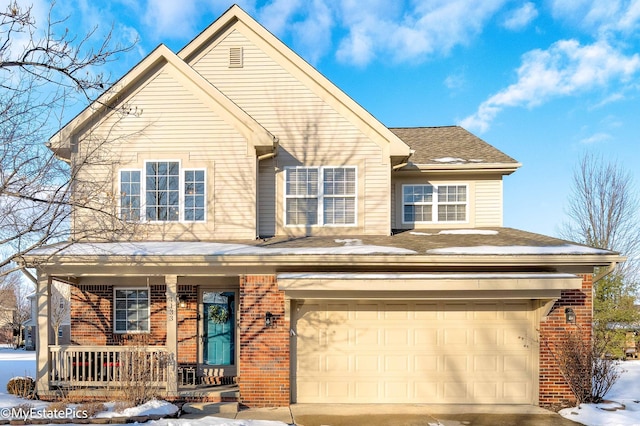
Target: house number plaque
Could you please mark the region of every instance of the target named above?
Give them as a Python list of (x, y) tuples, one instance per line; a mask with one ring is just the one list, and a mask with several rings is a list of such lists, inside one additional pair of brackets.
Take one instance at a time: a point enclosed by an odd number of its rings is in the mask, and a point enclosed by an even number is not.
[(174, 320), (176, 303), (175, 302), (175, 297), (168, 297), (167, 300), (167, 307), (166, 311), (167, 319), (168, 321), (172, 321)]

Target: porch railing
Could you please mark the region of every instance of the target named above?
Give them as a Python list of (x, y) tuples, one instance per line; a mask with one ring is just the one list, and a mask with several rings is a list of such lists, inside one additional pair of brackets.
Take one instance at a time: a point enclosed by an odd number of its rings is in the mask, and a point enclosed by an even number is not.
[(166, 348), (162, 346), (86, 346), (64, 345), (62, 346), (49, 346), (49, 378), (51, 386), (72, 387), (116, 387), (143, 381), (151, 385), (166, 387), (168, 358)]

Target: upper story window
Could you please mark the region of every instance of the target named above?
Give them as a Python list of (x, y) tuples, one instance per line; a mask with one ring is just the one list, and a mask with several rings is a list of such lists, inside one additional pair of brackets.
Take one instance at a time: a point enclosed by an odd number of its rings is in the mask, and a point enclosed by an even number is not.
[(149, 332), (150, 328), (150, 297), (148, 288), (125, 288), (114, 290), (114, 333), (132, 333)]
[(403, 223), (448, 222), (467, 222), (468, 190), (467, 185), (430, 185), (403, 185)]
[(297, 168), (286, 168), (285, 211), (287, 225), (356, 225), (356, 204), (357, 172), (355, 167), (295, 167)]
[(146, 219), (150, 221), (179, 221), (180, 205), (179, 207), (180, 195), (180, 178), (179, 171), (180, 167), (179, 162), (157, 161), (153, 162), (147, 162), (145, 166), (146, 184), (145, 195), (146, 193)]
[(206, 217), (206, 174), (204, 169), (181, 169), (179, 161), (147, 161), (143, 170), (120, 170), (120, 217), (124, 220), (169, 221), (204, 221)]
[(140, 198), (141, 188), (141, 172), (138, 170), (122, 170), (120, 173), (120, 191), (121, 197), (120, 216), (123, 220), (134, 221), (140, 220), (141, 214), (141, 202)]

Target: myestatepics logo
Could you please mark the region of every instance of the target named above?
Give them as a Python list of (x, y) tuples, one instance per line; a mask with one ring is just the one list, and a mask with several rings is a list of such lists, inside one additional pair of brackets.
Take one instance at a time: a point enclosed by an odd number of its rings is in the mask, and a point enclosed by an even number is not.
[(43, 408), (39, 409), (33, 408), (14, 407), (10, 408), (4, 408), (0, 409), (0, 417), (7, 419), (21, 419), (25, 421), (36, 419), (54, 420), (75, 419), (86, 419), (89, 417), (87, 410), (77, 410), (74, 408), (67, 408), (63, 410), (57, 409), (51, 409)]

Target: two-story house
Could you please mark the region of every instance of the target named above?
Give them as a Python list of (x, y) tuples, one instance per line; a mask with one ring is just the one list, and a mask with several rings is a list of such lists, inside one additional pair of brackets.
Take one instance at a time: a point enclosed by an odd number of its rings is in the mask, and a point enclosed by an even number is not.
[[(501, 403), (549, 405), (571, 398), (549, 349), (566, 331), (591, 336), (593, 270), (624, 260), (616, 253), (590, 248), (545, 236), (503, 227), (503, 178), (517, 170), (521, 164), (460, 127), (387, 128), (238, 7), (233, 6), (177, 54), (161, 44), (113, 87), (51, 138), (49, 147), (72, 168), (75, 197), (95, 204), (96, 208), (77, 208), (71, 225), (79, 239), (37, 250), (24, 258), (25, 265), (37, 268), (38, 341), (37, 362), (37, 391), (42, 398), (52, 397), (60, 386), (107, 388), (115, 383), (127, 344), (142, 336), (166, 398), (206, 396), (213, 383), (231, 384), (241, 402), (249, 406), (285, 406), (291, 403)], [(71, 290), (71, 344), (55, 345), (48, 323), (51, 282), (68, 282)], [(123, 221), (111, 234), (90, 231), (97, 224), (107, 225), (103, 210)]]

